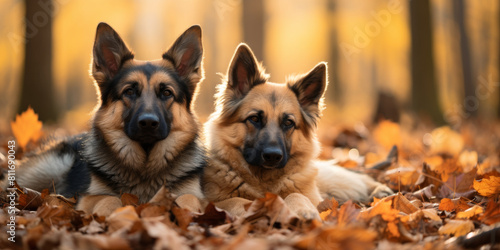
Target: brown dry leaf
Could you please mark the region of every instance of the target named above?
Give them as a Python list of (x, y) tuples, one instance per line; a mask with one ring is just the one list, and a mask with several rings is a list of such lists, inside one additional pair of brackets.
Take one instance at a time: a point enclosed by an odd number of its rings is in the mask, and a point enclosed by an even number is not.
[(319, 212), (322, 212), (327, 210), (331, 210), (335, 209), (336, 210), (339, 206), (339, 205), (338, 201), (334, 200), (336, 199), (332, 197), (331, 199), (326, 199), (321, 202), (317, 207)]
[(65, 206), (51, 206), (46, 203), (37, 209), (37, 215), (42, 221), (46, 226), (53, 227), (63, 227), (72, 228), (75, 226), (81, 226), (84, 224), (80, 213), (69, 207)]
[(108, 215), (107, 221), (109, 225), (108, 231), (111, 233), (121, 229), (126, 231), (128, 230), (133, 226), (134, 222), (139, 221), (139, 218), (134, 207), (129, 205), (127, 206), (121, 207), (117, 209), (109, 216)]
[(128, 193), (123, 193), (120, 198), (123, 206), (131, 205), (133, 206), (137, 206), (139, 203), (139, 198), (136, 196), (132, 194)]
[(172, 210), (171, 210), (176, 219), (179, 226), (182, 230), (187, 230), (187, 228), (192, 221), (194, 216), (193, 213), (186, 209), (181, 208), (177, 207), (172, 207)]
[(181, 250), (185, 249), (187, 250), (191, 248), (189, 248), (185, 238), (180, 235), (173, 229), (169, 227), (165, 224), (155, 218), (150, 219), (152, 220), (145, 219), (143, 222), (145, 228), (148, 234), (152, 237), (157, 239), (154, 246), (154, 249), (177, 249)]
[(415, 206), (405, 197), (399, 192), (398, 194), (394, 196), (393, 201), (393, 208), (407, 214), (411, 214), (420, 210)]
[(474, 225), (472, 221), (468, 220), (448, 220), (447, 223), (438, 230), (439, 234), (444, 235), (452, 235), (456, 237), (462, 236), (474, 230)]
[(204, 213), (201, 215), (193, 217), (193, 221), (203, 226), (215, 226), (223, 224), (230, 223), (229, 215), (223, 210), (220, 209), (216, 207), (213, 203), (209, 203), (205, 209)]
[(364, 228), (356, 227), (323, 227), (309, 233), (300, 239), (298, 241), (294, 246), (300, 249), (357, 249), (361, 250), (366, 249), (374, 249), (374, 242), (377, 236), (376, 232)]
[(423, 209), (421, 210), (423, 213), (424, 217), (425, 217), (433, 221), (440, 222), (442, 222), (441, 218), (437, 215), (437, 211), (433, 209)]
[(500, 222), (500, 204), (494, 201), (495, 200), (490, 200), (486, 206), (486, 210), (483, 215), (478, 218), (479, 220), (488, 225), (491, 225)]
[(409, 187), (414, 186), (414, 185), (417, 181), (420, 175), (415, 168), (411, 167), (401, 167), (392, 169), (386, 171), (384, 175), (384, 179), (387, 184), (391, 188), (397, 190), (401, 187)]
[(395, 144), (399, 148), (401, 145), (401, 130), (399, 124), (386, 120), (379, 123), (372, 133), (375, 140), (377, 142), (387, 150), (390, 150)]
[(18, 208), (20, 209), (35, 210), (42, 205), (44, 200), (40, 192), (28, 188), (24, 188), (21, 193), (21, 189), (17, 189), (18, 197), (18, 204), (19, 202)]
[(254, 221), (258, 218), (266, 216), (274, 222), (278, 222), (283, 224), (287, 224), (293, 219), (298, 218), (298, 216), (285, 205), (284, 200), (280, 197), (274, 194), (266, 193), (265, 197), (256, 199), (252, 203), (245, 205), (246, 213), (239, 219), (237, 224), (243, 224), (243, 222), (247, 222)]
[(479, 181), (474, 180), (473, 186), (475, 190), (477, 190), (479, 194), (483, 196), (490, 197), (497, 196), (500, 192), (500, 177), (495, 176), (491, 175), (491, 176), (486, 177)]
[(466, 173), (453, 174), (449, 176), (449, 177), (445, 184), (441, 186), (437, 195), (444, 198), (466, 197), (470, 198), (476, 193), (472, 187), (476, 176), (477, 168), (473, 168), (472, 170)]
[(464, 141), (462, 135), (452, 130), (449, 126), (445, 126), (434, 129), (431, 133), (432, 142), (430, 146), (430, 154), (444, 154), (454, 156), (458, 155), (462, 150), (464, 146)]
[(338, 224), (340, 227), (349, 225), (350, 224), (356, 221), (356, 219), (360, 213), (360, 209), (358, 209), (354, 203), (350, 200), (349, 200), (342, 205), (338, 213)]
[(484, 211), (484, 210), (481, 206), (475, 205), (474, 206), (462, 212), (458, 212), (457, 214), (457, 218), (462, 219), (469, 219), (474, 216), (482, 214)]
[(28, 142), (33, 141), (37, 141), (42, 134), (42, 122), (38, 121), (38, 116), (31, 107), (27, 107), (29, 108), (20, 115), (16, 115), (16, 118), (14, 122), (11, 122), (11, 126), (12, 132), (16, 139), (20, 147), (24, 149), (28, 143)]
[(168, 211), (166, 207), (164, 206), (148, 203), (146, 203), (140, 210), (136, 208), (137, 213), (139, 214), (141, 218), (153, 217), (162, 216), (168, 213)]
[[(108, 249), (125, 250), (132, 249), (131, 247), (125, 238), (116, 236), (98, 235), (83, 235), (75, 234), (73, 238), (74, 244), (80, 249)], [(61, 247), (61, 249), (70, 249), (75, 247), (71, 247)]]

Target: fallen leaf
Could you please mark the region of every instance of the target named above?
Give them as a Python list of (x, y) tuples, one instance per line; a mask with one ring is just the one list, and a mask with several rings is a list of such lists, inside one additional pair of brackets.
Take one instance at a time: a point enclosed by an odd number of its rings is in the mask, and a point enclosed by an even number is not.
[(218, 208), (212, 203), (209, 203), (205, 209), (204, 213), (202, 215), (194, 216), (193, 221), (203, 226), (215, 226), (227, 223), (231, 222), (230, 221), (229, 216), (225, 211)]
[(484, 178), (480, 181), (474, 180), (473, 185), (474, 189), (477, 190), (480, 195), (488, 197), (496, 196), (496, 195), (500, 194), (500, 177), (494, 176), (489, 176), (485, 178)]
[(438, 209), (441, 210), (451, 212), (459, 212), (464, 211), (470, 208), (471, 207), (467, 204), (468, 202), (467, 200), (461, 197), (455, 199), (443, 198), (441, 201)]
[(358, 209), (354, 203), (350, 200), (349, 200), (342, 205), (338, 213), (338, 225), (342, 227), (342, 226), (346, 226), (356, 221), (356, 219), (360, 213), (360, 209)]
[(127, 206), (121, 207), (117, 209), (109, 216), (108, 216), (107, 220), (109, 227), (109, 232), (114, 232), (118, 230), (122, 230), (126, 231), (128, 230), (133, 226), (134, 222), (139, 221), (139, 218), (134, 207), (129, 205)]
[(368, 229), (356, 227), (324, 227), (313, 231), (298, 240), (294, 247), (301, 249), (357, 249), (361, 250), (366, 249), (374, 249), (374, 241), (377, 236), (376, 232)]
[(500, 222), (500, 205), (499, 203), (494, 201), (495, 200), (490, 200), (486, 206), (486, 210), (483, 215), (478, 218), (479, 220), (488, 225), (491, 225)]
[(338, 201), (334, 200), (336, 199), (332, 197), (331, 199), (326, 199), (321, 202), (317, 207), (319, 212), (321, 212), (323, 211), (337, 209), (339, 205)]
[(440, 210), (452, 212), (455, 211), (455, 204), (450, 200), (452, 199), (447, 198), (443, 198), (440, 203), (438, 209)]
[(364, 211), (360, 212), (360, 217), (366, 220), (368, 220), (372, 218), (377, 215), (381, 215), (382, 219), (389, 222), (394, 221), (399, 213), (399, 211), (393, 208), (392, 209), (393, 202), (392, 197), (386, 197), (371, 207)]
[(149, 236), (157, 239), (154, 245), (153, 249), (177, 249), (181, 250), (186, 249), (186, 250), (190, 249), (185, 238), (184, 238), (178, 233), (173, 229), (169, 227), (160, 221), (155, 219), (150, 220), (143, 220), (144, 226)]
[(418, 207), (414, 206), (410, 201), (399, 192), (397, 195), (393, 196), (393, 208), (407, 214), (411, 214), (419, 210)]
[(457, 214), (457, 218), (462, 219), (468, 219), (472, 217), (483, 213), (484, 211), (484, 210), (481, 206), (475, 205), (474, 206), (462, 212), (458, 212)]
[(123, 193), (120, 198), (123, 205), (124, 206), (128, 205), (137, 206), (139, 203), (139, 198), (136, 196), (132, 194), (128, 193)]
[(21, 114), (16, 116), (15, 121), (11, 122), (11, 130), (14, 135), (19, 146), (24, 149), (28, 143), (28, 142), (33, 141), (37, 141), (41, 135), (42, 123), (38, 120), (38, 116), (31, 107), (27, 107), (29, 108)]
[(424, 216), (425, 217), (433, 221), (440, 222), (442, 222), (441, 218), (437, 215), (437, 211), (433, 209), (422, 209), (421, 211), (423, 212)]
[(462, 236), (474, 230), (474, 225), (472, 221), (468, 220), (448, 220), (445, 225), (438, 229), (439, 234), (444, 235), (452, 235), (456, 237)]
[(245, 222), (255, 221), (256, 219), (264, 216), (270, 219), (271, 222), (278, 222), (284, 224), (288, 224), (293, 219), (298, 218), (298, 216), (293, 212), (285, 205), (284, 200), (280, 197), (274, 194), (266, 193), (265, 197), (256, 199), (251, 203), (246, 205), (246, 211), (244, 215), (238, 220), (237, 224), (242, 224)]

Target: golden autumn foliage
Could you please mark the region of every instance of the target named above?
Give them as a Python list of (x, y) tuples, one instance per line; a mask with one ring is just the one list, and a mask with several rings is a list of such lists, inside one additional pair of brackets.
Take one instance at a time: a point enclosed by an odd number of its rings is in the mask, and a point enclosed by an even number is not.
[(18, 144), (24, 149), (29, 142), (38, 140), (42, 134), (42, 122), (38, 121), (38, 116), (30, 106), (26, 111), (19, 115), (17, 115), (15, 121), (11, 122), (11, 128), (12, 132), (16, 139)]

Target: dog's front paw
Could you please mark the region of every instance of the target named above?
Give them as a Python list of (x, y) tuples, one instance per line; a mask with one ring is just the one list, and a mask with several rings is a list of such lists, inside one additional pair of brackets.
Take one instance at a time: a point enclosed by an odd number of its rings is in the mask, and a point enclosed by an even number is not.
[(394, 192), (387, 186), (383, 184), (380, 184), (374, 189), (370, 196), (370, 200), (373, 200), (374, 197), (379, 198), (381, 198), (389, 196), (394, 194)]
[(315, 219), (321, 221), (319, 213), (316, 209), (312, 210), (310, 209), (302, 209), (295, 211), (299, 217), (299, 219), (307, 220), (311, 220)]

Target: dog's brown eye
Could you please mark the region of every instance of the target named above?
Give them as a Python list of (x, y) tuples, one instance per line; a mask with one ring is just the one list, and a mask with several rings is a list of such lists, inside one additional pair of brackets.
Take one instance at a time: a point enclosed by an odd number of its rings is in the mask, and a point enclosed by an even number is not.
[(129, 96), (133, 96), (135, 94), (135, 90), (132, 88), (127, 88), (124, 92), (125, 95)]
[(295, 124), (293, 120), (289, 119), (287, 119), (286, 121), (285, 119), (284, 126), (287, 127), (291, 127), (295, 126)]
[(162, 94), (164, 95), (162, 96), (168, 97), (172, 96), (172, 91), (171, 91), (167, 89), (166, 89), (164, 90), (163, 90)]
[(260, 120), (259, 116), (255, 115), (248, 118), (250, 119), (250, 120), (255, 123), (258, 123)]

